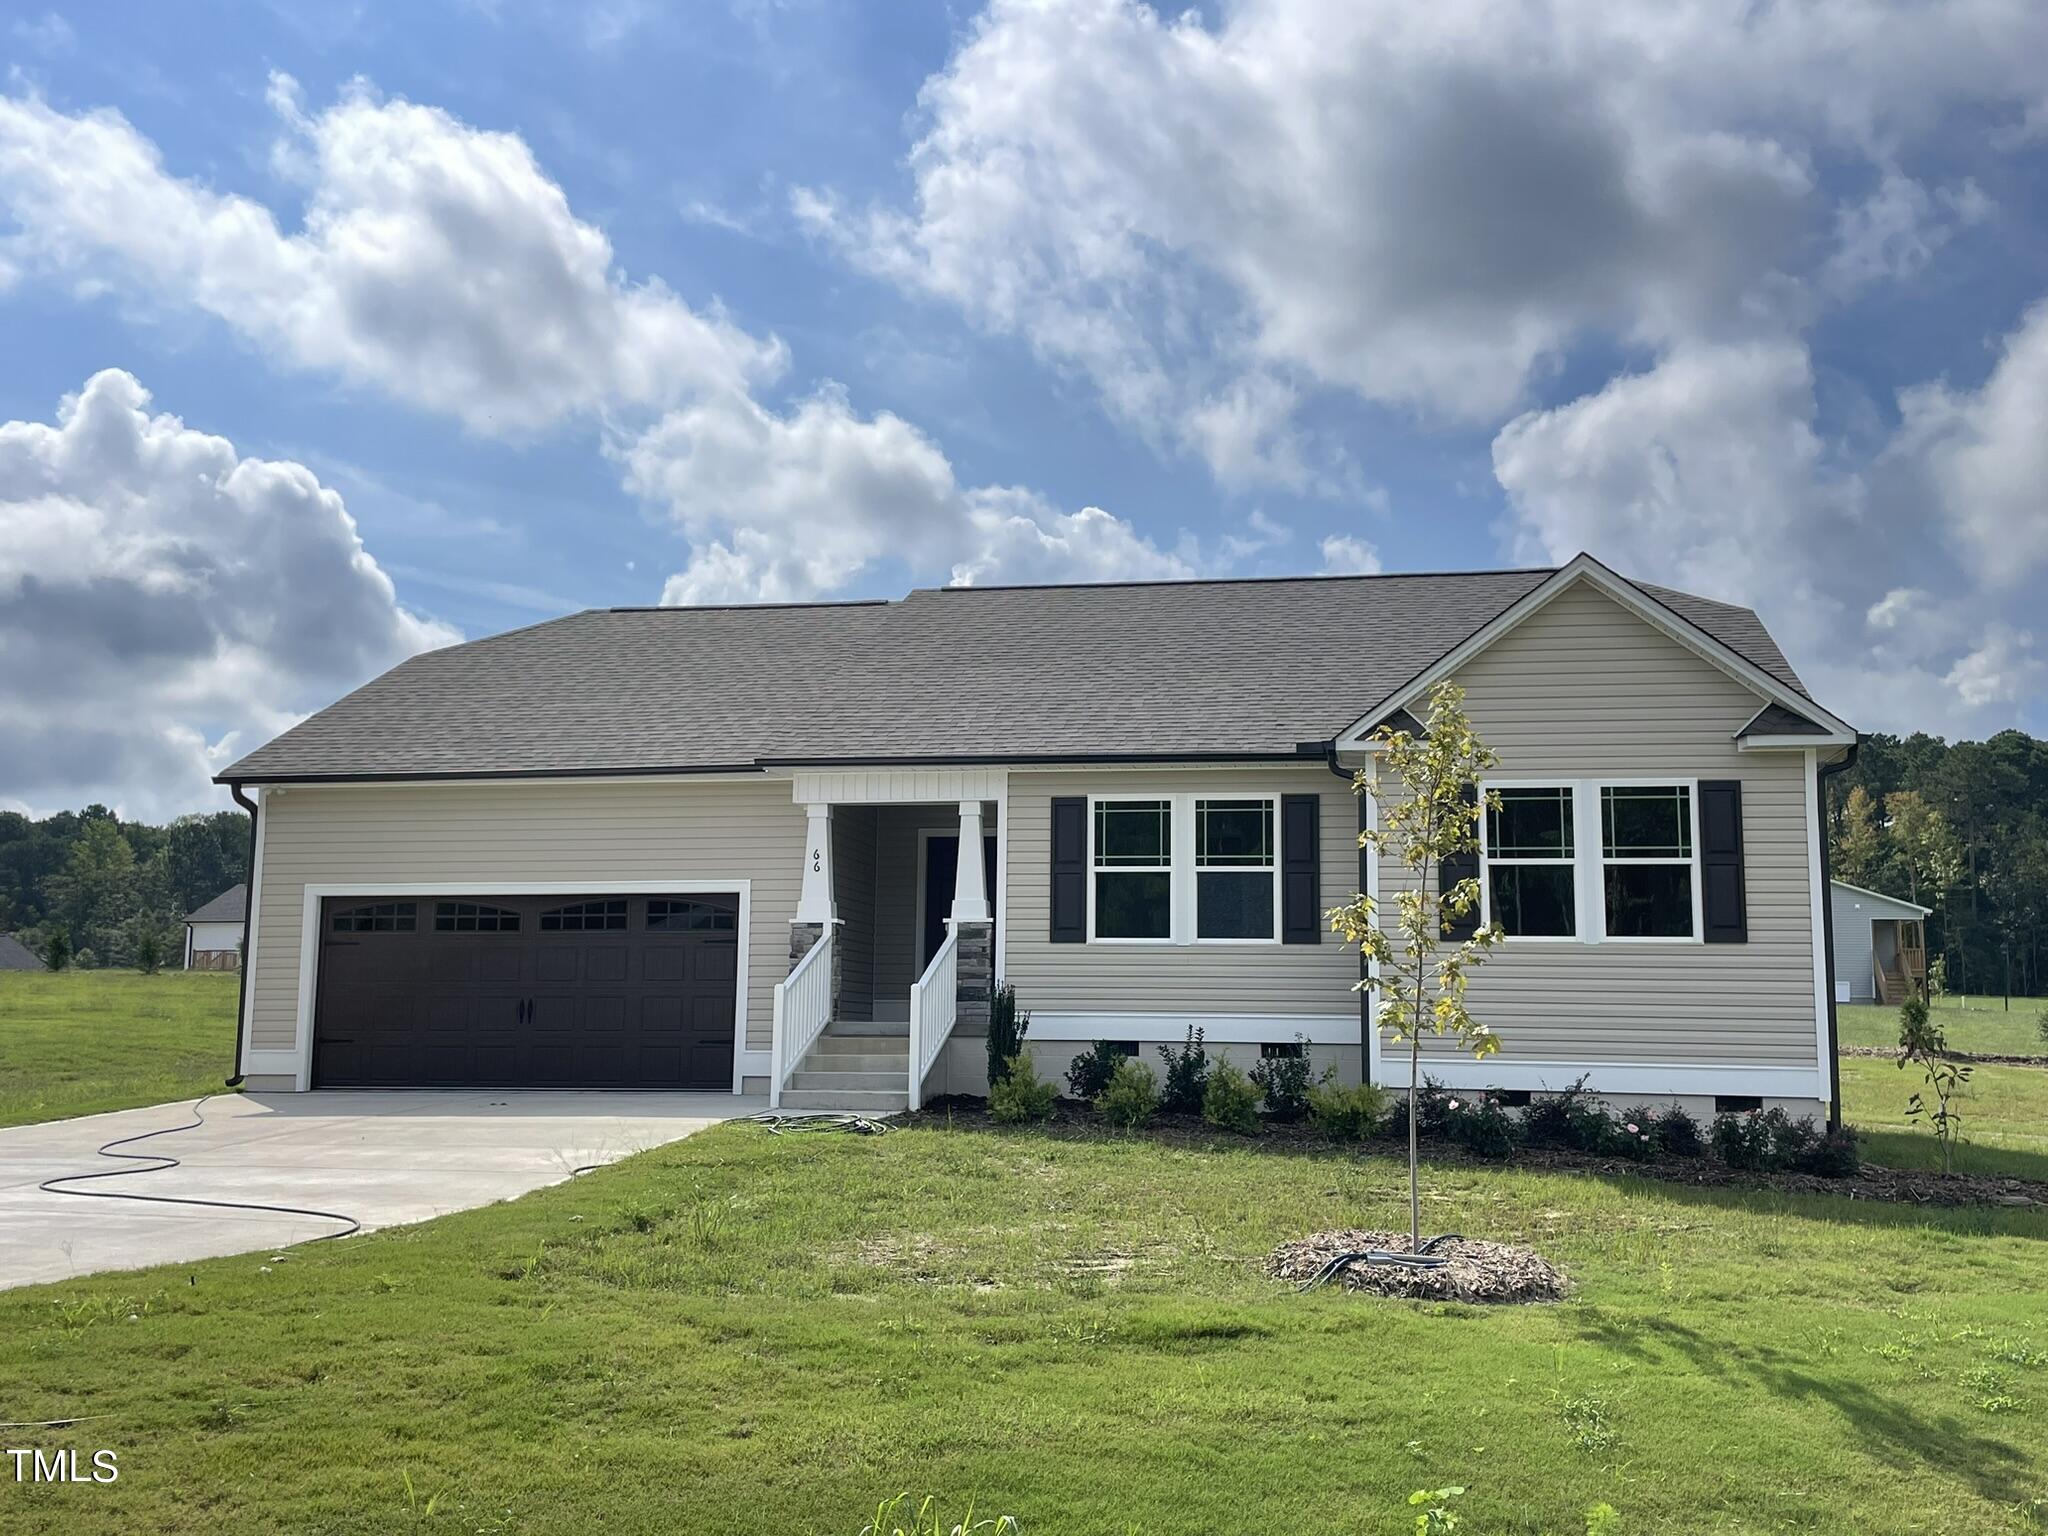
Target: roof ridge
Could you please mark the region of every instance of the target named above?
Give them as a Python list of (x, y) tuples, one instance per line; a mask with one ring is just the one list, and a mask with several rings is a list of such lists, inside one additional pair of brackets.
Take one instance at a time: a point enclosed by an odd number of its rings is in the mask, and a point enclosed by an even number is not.
[(1561, 567), (1539, 566), (1344, 573), (1305, 573), (1251, 576), (1140, 578), (1109, 581), (967, 584), (913, 588), (909, 596), (959, 594), (980, 592), (1113, 589), (1327, 582), (1554, 574)]
[(585, 609), (582, 613), (636, 613), (683, 612), (745, 611), (889, 606), (900, 599), (877, 598), (859, 599), (837, 599), (740, 603), (698, 604), (616, 605), (600, 609)]

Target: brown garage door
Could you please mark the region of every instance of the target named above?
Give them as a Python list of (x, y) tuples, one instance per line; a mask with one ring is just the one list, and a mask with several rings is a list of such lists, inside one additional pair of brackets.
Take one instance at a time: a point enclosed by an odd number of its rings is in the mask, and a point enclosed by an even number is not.
[(322, 908), (313, 1079), (316, 1086), (431, 1086), (731, 1089), (738, 966), (738, 895), (329, 898)]

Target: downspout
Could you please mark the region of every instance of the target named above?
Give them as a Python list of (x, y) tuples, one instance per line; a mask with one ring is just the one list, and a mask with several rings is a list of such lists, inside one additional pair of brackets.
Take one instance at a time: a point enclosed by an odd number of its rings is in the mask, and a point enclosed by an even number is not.
[[(1358, 991), (1361, 1059), (1361, 1083), (1371, 1083), (1371, 992), (1362, 988)], [(1347, 785), (1355, 785), (1355, 773), (1339, 765), (1335, 739), (1324, 743), (1326, 762), (1330, 772), (1344, 780)], [(1359, 846), (1356, 890), (1363, 893), (1368, 887), (1368, 851), (1361, 839)], [(1365, 796), (1353, 794), (1357, 804), (1358, 829), (1361, 834), (1367, 829), (1368, 811)], [(1359, 956), (1359, 974), (1362, 982), (1369, 977), (1369, 969), (1367, 957), (1362, 950)]]
[(1843, 757), (1834, 763), (1821, 765), (1817, 770), (1817, 805), (1823, 824), (1819, 830), (1826, 979), (1826, 1002), (1828, 1018), (1829, 1067), (1831, 1087), (1829, 1114), (1829, 1129), (1839, 1128), (1842, 1122), (1839, 1059), (1839, 1032), (1836, 977), (1836, 959), (1833, 929), (1831, 855), (1828, 822), (1827, 779), (1855, 765), (1860, 745), (1860, 737), (1847, 748)]
[(250, 972), (254, 958), (250, 950), (250, 936), (257, 885), (256, 872), (257, 825), (260, 809), (258, 803), (247, 797), (239, 780), (228, 783), (231, 797), (250, 814), (249, 846), (245, 887), (245, 910), (239, 971), (233, 1074), (224, 1081), (227, 1088), (239, 1088), (243, 1082), (243, 1043)]

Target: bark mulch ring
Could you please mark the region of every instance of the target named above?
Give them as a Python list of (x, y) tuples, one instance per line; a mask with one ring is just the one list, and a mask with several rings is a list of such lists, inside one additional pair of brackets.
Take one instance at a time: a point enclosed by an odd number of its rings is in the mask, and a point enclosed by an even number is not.
[[(1527, 1248), (1452, 1235), (1436, 1241), (1430, 1251), (1450, 1261), (1439, 1268), (1413, 1268), (1402, 1264), (1353, 1262), (1338, 1270), (1327, 1282), (1384, 1296), (1491, 1304), (1509, 1304), (1557, 1301), (1568, 1289), (1564, 1276), (1538, 1254)], [(1266, 1268), (1275, 1276), (1303, 1287), (1316, 1280), (1341, 1255), (1378, 1250), (1396, 1255), (1410, 1252), (1409, 1234), (1337, 1228), (1280, 1245), (1269, 1258)]]
[[(2048, 1208), (2048, 1181), (1899, 1169), (1864, 1163), (1854, 1176), (1830, 1177), (1801, 1173), (1736, 1170), (1713, 1157), (1625, 1159), (1556, 1148), (1521, 1147), (1505, 1159), (1481, 1160), (1442, 1140), (1424, 1138), (1423, 1147), (1433, 1165), (1508, 1167), (1604, 1176), (1645, 1178), (1698, 1187), (1764, 1190), (1944, 1207), (1991, 1206)], [(1323, 1136), (1307, 1123), (1266, 1122), (1256, 1136), (1242, 1138), (1209, 1125), (1198, 1116), (1160, 1114), (1136, 1136), (1176, 1145), (1210, 1148), (1239, 1147), (1265, 1152), (1405, 1155), (1405, 1145), (1390, 1137), (1350, 1143)], [(893, 1118), (892, 1124), (905, 1127), (1011, 1130), (990, 1118), (983, 1099), (950, 1095), (930, 1103), (921, 1111)], [(1066, 1140), (1115, 1140), (1123, 1137), (1084, 1102), (1061, 1099), (1051, 1120), (1030, 1128), (1038, 1134)]]

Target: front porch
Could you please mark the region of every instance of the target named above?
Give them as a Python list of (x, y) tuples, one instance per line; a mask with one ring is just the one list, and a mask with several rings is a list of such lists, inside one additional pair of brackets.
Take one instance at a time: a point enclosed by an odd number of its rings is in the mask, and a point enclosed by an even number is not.
[[(890, 1112), (919, 1106), (940, 1053), (951, 1036), (984, 1034), (996, 968), (1003, 859), (1001, 786), (978, 783), (985, 775), (955, 774), (962, 798), (910, 800), (901, 795), (952, 785), (832, 784), (839, 797), (802, 800), (807, 822), (801, 897), (791, 925), (790, 972), (775, 991), (770, 1101), (777, 1108)], [(960, 857), (965, 848), (979, 849), (979, 857)]]
[(1910, 996), (1927, 996), (1927, 968), (1923, 920), (1873, 919), (1872, 926), (1873, 983), (1878, 1002), (1887, 1005), (1898, 1005)]

